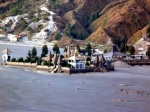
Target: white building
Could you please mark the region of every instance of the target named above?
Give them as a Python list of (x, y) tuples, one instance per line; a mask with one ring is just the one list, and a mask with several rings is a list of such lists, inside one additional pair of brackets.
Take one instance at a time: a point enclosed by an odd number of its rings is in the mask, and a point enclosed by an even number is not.
[(14, 42), (18, 41), (19, 36), (11, 34), (8, 34), (7, 37), (10, 41), (14, 41)]
[(72, 65), (71, 66), (71, 68), (78, 69), (85, 69), (85, 58), (83, 57), (74, 55), (74, 56), (67, 58), (68, 64)]
[(3, 51), (2, 60), (3, 58), (3, 63), (11, 61), (12, 57), (13, 56), (9, 53), (13, 53), (7, 48)]

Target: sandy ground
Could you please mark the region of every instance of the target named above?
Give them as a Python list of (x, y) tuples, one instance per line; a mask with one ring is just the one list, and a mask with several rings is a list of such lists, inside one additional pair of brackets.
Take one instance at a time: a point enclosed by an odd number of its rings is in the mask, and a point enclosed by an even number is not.
[[(116, 71), (112, 72), (104, 73), (97, 73), (77, 74), (73, 75), (61, 74), (52, 74), (45, 72), (35, 71), (23, 68), (15, 68), (7, 66), (0, 66), (0, 112), (150, 112), (150, 66), (144, 66), (140, 67), (140, 66), (124, 68), (116, 68)], [(27, 53), (33, 47), (29, 46), (24, 46), (4, 45), (0, 45), (0, 56), (1, 58), (2, 52), (7, 46), (13, 52), (12, 55), (17, 58), (22, 56), (25, 57)], [(40, 54), (41, 48), (37, 46), (38, 54)], [(2, 60), (0, 57), (0, 64)]]
[(14, 68), (6, 66), (0, 66), (0, 111), (5, 112), (149, 112), (150, 110), (150, 67), (144, 66), (146, 67), (140, 67), (120, 68), (113, 72), (103, 73), (97, 73), (77, 74), (73, 75), (59, 74), (52, 74), (41, 72), (35, 72), (28, 69), (24, 69)]

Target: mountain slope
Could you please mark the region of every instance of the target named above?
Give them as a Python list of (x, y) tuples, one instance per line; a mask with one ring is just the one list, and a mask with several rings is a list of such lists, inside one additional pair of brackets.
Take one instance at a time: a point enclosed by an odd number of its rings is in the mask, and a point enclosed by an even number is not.
[[(8, 16), (27, 14), (29, 16), (22, 16), (24, 20), (21, 19), (20, 23), (15, 26), (10, 32), (16, 34), (25, 33), (25, 35), (31, 36), (35, 35), (41, 31), (45, 33), (47, 32), (46, 36), (47, 40), (52, 40), (55, 38), (55, 34), (58, 33), (64, 36), (69, 36), (76, 39), (87, 40), (85, 41), (103, 44), (107, 44), (112, 42), (120, 45), (120, 41), (122, 38), (127, 41), (133, 43), (137, 42), (142, 34), (139, 35), (140, 29), (143, 34), (142, 29), (146, 30), (148, 23), (150, 19), (150, 0), (92, 0), (47, 0), (47, 4), (45, 4), (46, 11), (41, 9), (42, 4), (44, 4), (46, 0), (37, 0), (36, 2), (33, 0), (0, 0), (0, 7), (1, 11), (0, 20)], [(55, 26), (50, 29), (52, 30), (43, 29), (51, 22), (51, 26)], [(13, 26), (11, 21), (8, 21), (6, 25), (7, 28)], [(52, 14), (49, 12), (51, 11), (55, 12)]]
[[(104, 38), (107, 36), (103, 35), (98, 35), (95, 33), (100, 32), (101, 32), (101, 29), (98, 28), (101, 27), (105, 32), (109, 38), (113, 38), (116, 41), (123, 37), (124, 38), (128, 40), (132, 35), (143, 28), (147, 25), (150, 19), (150, 15), (149, 10), (150, 12), (150, 7), (147, 5), (144, 4), (150, 4), (150, 0), (144, 0), (146, 1), (140, 0), (125, 0), (121, 2), (116, 4), (112, 7), (105, 11), (103, 11), (102, 16), (101, 16), (95, 21), (91, 24), (89, 28), (91, 32), (93, 32), (88, 38), (87, 40), (90, 41), (97, 42), (98, 38), (106, 39)], [(99, 41), (99, 43), (105, 44), (107, 43), (103, 41)], [(93, 39), (94, 37), (92, 36), (96, 34), (97, 38)]]

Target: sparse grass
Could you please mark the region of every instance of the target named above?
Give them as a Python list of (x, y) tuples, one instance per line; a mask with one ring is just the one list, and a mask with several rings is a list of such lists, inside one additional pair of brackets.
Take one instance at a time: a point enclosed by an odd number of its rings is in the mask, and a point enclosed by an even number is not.
[(146, 30), (148, 26), (145, 27), (141, 30), (140, 30), (131, 37), (128, 41), (128, 43), (133, 45), (141, 39), (142, 35), (146, 33)]
[(105, 14), (101, 17), (94, 21), (89, 28), (91, 31), (94, 31), (100, 27), (104, 27), (107, 23), (107, 16), (108, 18), (107, 14), (108, 13)]
[(19, 0), (15, 3), (12, 3), (8, 6), (9, 10), (4, 13), (0, 15), (0, 19), (5, 17), (19, 15), (31, 12), (31, 11), (37, 9), (35, 8), (40, 8), (38, 7), (46, 1), (44, 0), (36, 0), (36, 2), (33, 0)]

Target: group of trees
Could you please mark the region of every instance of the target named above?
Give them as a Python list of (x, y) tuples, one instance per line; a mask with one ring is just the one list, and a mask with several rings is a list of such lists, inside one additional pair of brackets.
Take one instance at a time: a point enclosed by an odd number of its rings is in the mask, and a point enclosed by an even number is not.
[[(42, 50), (41, 56), (39, 56), (41, 57), (37, 56), (37, 50), (34, 46), (32, 49), (33, 50), (29, 50), (27, 55), (25, 59), (23, 57), (17, 58), (19, 59), (14, 58), (10, 61), (14, 62), (24, 62), (37, 63), (38, 65), (42, 65), (40, 64), (43, 63), (43, 65), (47, 65), (51, 66), (53, 64), (50, 62), (42, 61), (42, 57), (46, 57), (46, 56), (48, 53), (48, 49), (47, 45), (43, 45)], [(59, 53), (59, 48), (57, 44), (55, 44), (53, 48), (53, 52), (55, 53)]]
[(65, 28), (64, 30), (64, 34), (67, 36), (72, 37), (73, 35), (72, 34), (73, 26), (69, 23), (68, 23)]
[(48, 2), (49, 6), (53, 9), (57, 8), (57, 0), (48, 0)]
[(79, 45), (80, 44), (77, 44), (76, 49), (77, 49), (79, 53), (83, 53), (83, 54), (87, 53), (88, 56), (91, 56), (92, 52), (92, 48), (90, 43), (88, 43), (87, 45), (86, 43), (85, 49), (81, 49)]
[(130, 55), (134, 55), (135, 53), (135, 49), (133, 45), (127, 45), (126, 43), (122, 43), (120, 47), (120, 52), (127, 53), (127, 51)]
[(91, 14), (89, 20), (89, 24), (88, 22), (89, 25), (95, 20), (99, 17), (99, 11), (96, 11), (92, 13)]

